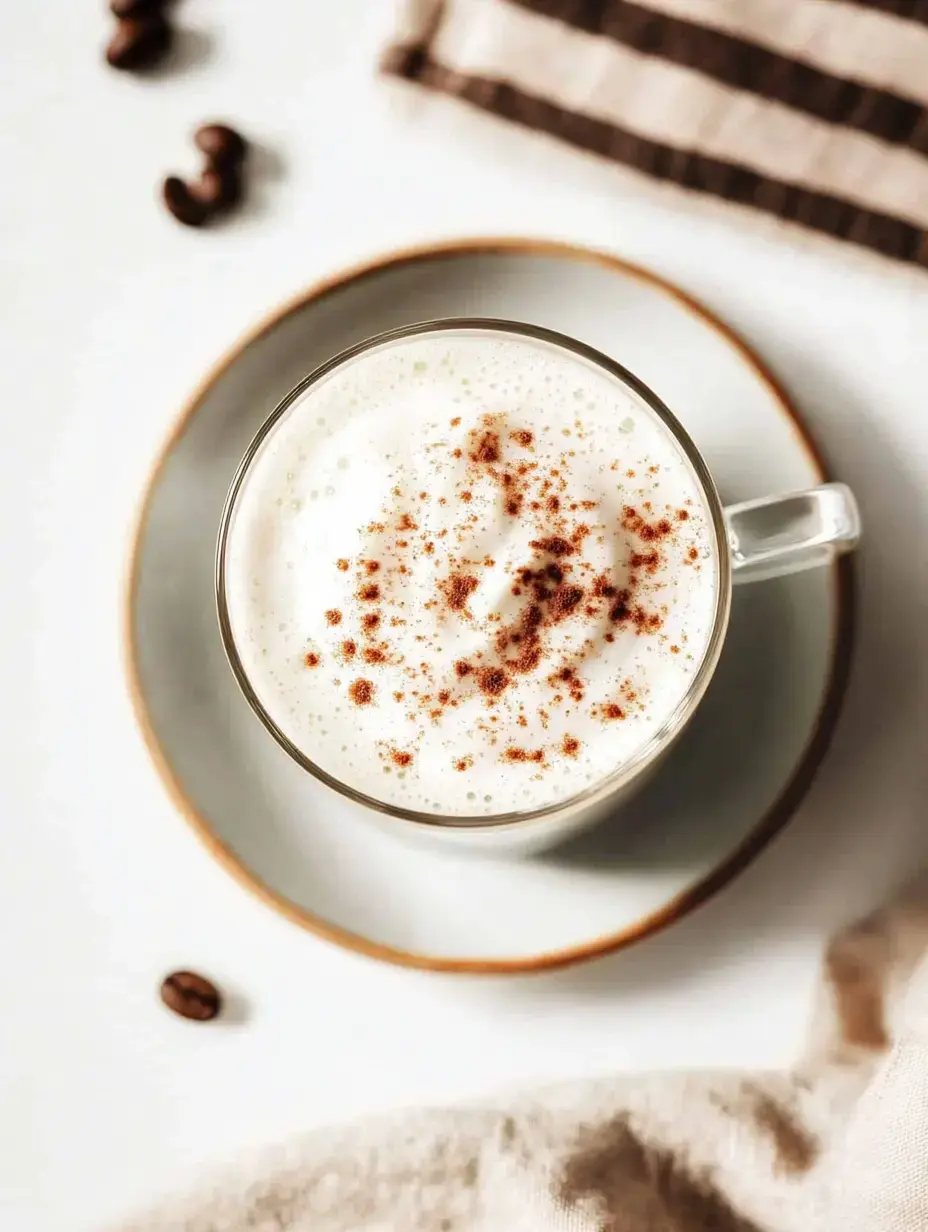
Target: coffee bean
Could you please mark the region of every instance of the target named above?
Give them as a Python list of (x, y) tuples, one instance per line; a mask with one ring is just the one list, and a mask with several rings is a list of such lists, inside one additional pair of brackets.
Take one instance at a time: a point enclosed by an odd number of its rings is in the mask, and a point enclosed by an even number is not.
[(207, 168), (196, 181), (189, 185), (191, 194), (200, 201), (213, 213), (229, 208), (239, 201), (241, 194), (241, 178), (236, 168), (229, 167), (221, 170)]
[(109, 8), (115, 17), (120, 18), (138, 17), (154, 13), (161, 13), (166, 6), (167, 0), (110, 0)]
[(219, 211), (223, 208), (227, 200), (226, 186), (222, 175), (219, 171), (210, 168), (204, 171), (198, 179), (189, 184), (189, 189), (192, 195), (205, 206), (212, 213)]
[(207, 158), (212, 166), (218, 168), (236, 166), (244, 161), (248, 150), (247, 142), (237, 131), (223, 124), (211, 123), (198, 128), (194, 135), (194, 141), (197, 147)]
[(171, 176), (164, 184), (164, 199), (168, 209), (177, 220), (186, 225), (201, 226), (211, 218), (236, 205), (243, 195), (242, 165), (248, 150), (247, 141), (237, 132), (223, 124), (207, 124), (199, 127), (194, 134), (194, 142), (206, 158), (206, 164), (199, 178), (189, 183)]
[(162, 983), (160, 992), (163, 1003), (176, 1014), (188, 1019), (198, 1021), (208, 1021), (217, 1017), (221, 1011), (222, 1001), (219, 991), (211, 982), (198, 974), (186, 971), (178, 971), (167, 976)]
[(170, 176), (164, 181), (162, 192), (165, 205), (175, 219), (186, 226), (201, 227), (215, 210), (207, 202), (194, 194), (186, 182), (175, 176)]
[(144, 15), (120, 19), (106, 51), (107, 62), (116, 69), (129, 70), (149, 67), (160, 61), (169, 50), (172, 40), (172, 30), (164, 16), (157, 10)]

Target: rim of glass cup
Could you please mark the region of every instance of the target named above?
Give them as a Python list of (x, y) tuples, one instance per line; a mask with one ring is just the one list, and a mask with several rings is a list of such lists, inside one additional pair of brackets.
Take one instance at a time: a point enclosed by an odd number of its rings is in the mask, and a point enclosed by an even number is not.
[[(645, 383), (614, 359), (588, 345), (552, 329), (505, 319), (457, 317), (420, 322), (385, 331), (352, 345), (315, 368), (286, 394), (256, 432), (235, 472), (222, 511), (215, 555), (215, 591), (218, 619), (224, 650), (238, 685), (250, 707), (277, 742), (304, 770), (339, 794), (378, 813), (431, 829), (470, 830), (513, 827), (575, 813), (591, 807), (624, 788), (646, 769), (679, 734), (697, 708), (714, 673), (727, 630), (731, 601), (731, 564), (723, 505), (705, 461), (677, 417)], [(711, 518), (717, 582), (713, 625), (699, 666), (683, 698), (665, 722), (633, 756), (607, 776), (570, 797), (536, 808), (472, 816), (423, 811), (388, 803), (355, 788), (328, 773), (292, 741), (272, 718), (254, 689), (238, 653), (229, 614), (226, 587), (226, 556), (238, 498), (256, 458), (280, 421), (302, 396), (335, 370), (369, 352), (413, 337), (434, 333), (495, 333), (530, 339), (567, 352), (603, 370), (636, 395), (672, 435), (698, 481)]]

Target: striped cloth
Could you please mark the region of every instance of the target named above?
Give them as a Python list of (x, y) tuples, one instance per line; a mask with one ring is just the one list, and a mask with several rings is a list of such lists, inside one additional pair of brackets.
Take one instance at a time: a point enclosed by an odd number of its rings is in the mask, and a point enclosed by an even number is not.
[(661, 180), (737, 203), (913, 264), (928, 268), (928, 0), (520, 0), (405, 0), (395, 41), (381, 66), (387, 72), (466, 101), (497, 116), (546, 133)]

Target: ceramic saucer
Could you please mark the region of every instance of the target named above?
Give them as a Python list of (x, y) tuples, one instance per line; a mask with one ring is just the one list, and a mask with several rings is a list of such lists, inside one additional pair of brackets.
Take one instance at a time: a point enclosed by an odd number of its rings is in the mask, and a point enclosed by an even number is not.
[(677, 919), (737, 875), (795, 811), (827, 746), (845, 684), (850, 646), (851, 573), (848, 564), (736, 589), (730, 631), (717, 674), (696, 717), (659, 777), (616, 818), (565, 847), (526, 861), (494, 860), (421, 845), (375, 824), (295, 765), (266, 732), (239, 693), (220, 644), (213, 593), (213, 556), (221, 508), (234, 470), (261, 421), (299, 378), (347, 345), (383, 330), (427, 318), (477, 315), (503, 317), (552, 327), (610, 353), (651, 385), (678, 415), (703, 452), (727, 502), (814, 485), (826, 477), (821, 461), (795, 410), (759, 361), (708, 311), (656, 277), (603, 254), (535, 241), (482, 240), (404, 252), (334, 277), (284, 307), (232, 350), (186, 405), (150, 479), (135, 540), (129, 580), (127, 645), (131, 692), (145, 739), (174, 802), (220, 861), (249, 888), (296, 923), (350, 949), (409, 966), (455, 971), (512, 972), (558, 966), (618, 949)]

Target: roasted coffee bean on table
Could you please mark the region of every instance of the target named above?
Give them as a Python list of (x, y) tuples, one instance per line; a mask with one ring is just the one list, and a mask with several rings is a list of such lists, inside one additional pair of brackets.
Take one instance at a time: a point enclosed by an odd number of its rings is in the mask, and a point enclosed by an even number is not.
[(161, 998), (164, 1004), (175, 1013), (187, 1019), (197, 1021), (208, 1021), (217, 1017), (221, 1011), (222, 1005), (221, 995), (215, 985), (204, 977), (190, 971), (178, 971), (167, 976), (163, 981), (161, 987)]
[(163, 200), (168, 210), (176, 220), (187, 226), (196, 227), (202, 226), (215, 210), (215, 206), (195, 193), (185, 181), (175, 176), (170, 176), (165, 179), (162, 190)]
[(106, 58), (111, 67), (122, 70), (132, 70), (151, 67), (160, 61), (168, 52), (172, 43), (172, 28), (160, 8), (153, 8), (136, 16), (120, 18), (106, 51)]
[(176, 220), (187, 226), (199, 227), (236, 205), (241, 198), (243, 189), (242, 168), (248, 152), (247, 142), (238, 132), (224, 124), (213, 123), (199, 126), (194, 135), (194, 142), (205, 156), (205, 167), (197, 179), (188, 182), (172, 175), (165, 180), (162, 193), (166, 207)]
[(207, 169), (200, 177), (189, 186), (191, 193), (206, 205), (209, 211), (221, 210), (231, 203), (234, 194), (231, 189), (227, 191), (227, 187), (221, 174), (213, 169)]
[(247, 144), (244, 138), (235, 130), (226, 125), (218, 123), (211, 123), (200, 126), (194, 134), (194, 142), (197, 147), (207, 158), (211, 167), (218, 169), (242, 165), (247, 154)]
[(162, 13), (167, 6), (167, 0), (110, 0), (109, 8), (116, 18), (127, 18), (147, 15), (153, 13)]

